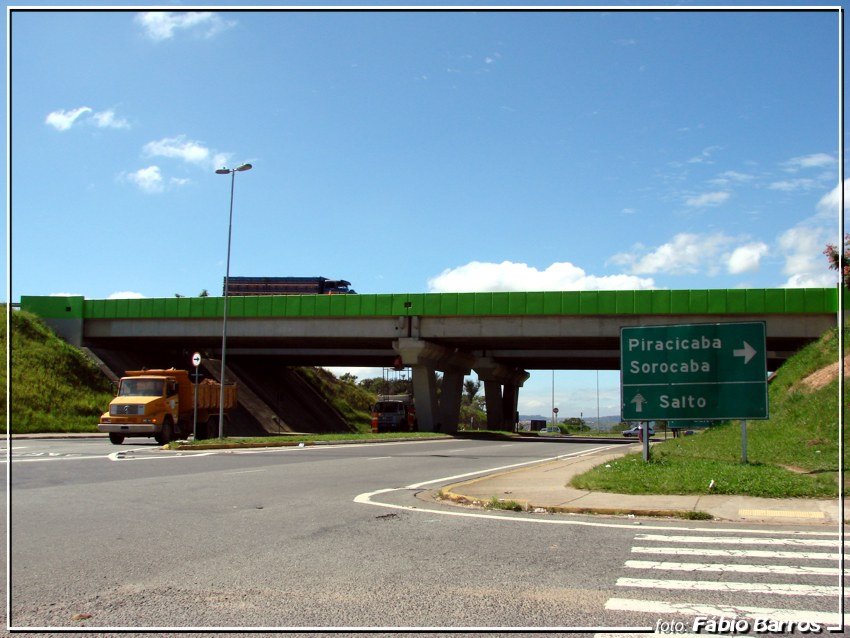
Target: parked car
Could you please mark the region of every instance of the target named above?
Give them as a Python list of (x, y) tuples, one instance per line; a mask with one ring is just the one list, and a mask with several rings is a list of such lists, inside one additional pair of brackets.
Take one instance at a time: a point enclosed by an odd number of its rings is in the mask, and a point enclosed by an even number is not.
[[(625, 437), (639, 437), (642, 426), (637, 425), (623, 431), (622, 434)], [(653, 436), (655, 434), (653, 426), (649, 424), (648, 429), (649, 436)]]
[(538, 433), (539, 436), (559, 436), (562, 434), (560, 428), (554, 425), (549, 425), (541, 429)]

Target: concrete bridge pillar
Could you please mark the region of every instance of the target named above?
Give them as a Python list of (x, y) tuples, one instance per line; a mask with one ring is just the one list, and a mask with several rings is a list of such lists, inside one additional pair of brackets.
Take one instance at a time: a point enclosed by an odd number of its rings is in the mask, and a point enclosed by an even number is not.
[[(447, 348), (443, 346), (414, 338), (403, 338), (394, 342), (394, 349), (400, 354), (403, 364), (412, 367), (414, 395), (419, 431), (453, 432), (457, 430), (464, 378), (470, 372), (473, 359), (472, 355)], [(442, 391), (438, 399), (436, 390), (436, 371), (443, 371)]]
[(473, 366), (480, 380), (484, 381), (485, 395), (485, 402), (487, 410), (488, 429), (514, 429), (518, 401), (519, 389), (530, 376), (526, 371), (505, 366), (488, 357), (480, 357)]

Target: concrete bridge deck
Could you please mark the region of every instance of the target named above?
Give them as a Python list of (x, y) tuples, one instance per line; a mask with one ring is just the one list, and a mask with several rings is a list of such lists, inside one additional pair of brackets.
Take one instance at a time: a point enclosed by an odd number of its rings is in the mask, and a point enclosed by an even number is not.
[[(272, 357), (287, 365), (335, 365), (389, 367), (399, 358), (413, 368), (420, 427), (430, 430), (451, 422), (460, 398), (463, 376), (474, 369), (484, 382), (489, 415), (495, 428), (515, 413), (518, 392), (530, 369), (619, 369), (620, 328), (637, 326), (756, 321), (766, 323), (768, 368), (775, 369), (795, 351), (837, 325), (838, 290), (796, 289), (595, 291), (233, 297), (228, 299), (228, 355), (243, 357)], [(29, 297), (22, 297), (21, 306), (43, 317), (64, 339), (76, 345), (115, 349), (155, 348), (217, 353), (220, 345), (224, 298), (194, 298), (86, 300), (81, 297)], [(436, 401), (434, 372), (443, 372), (443, 401)]]

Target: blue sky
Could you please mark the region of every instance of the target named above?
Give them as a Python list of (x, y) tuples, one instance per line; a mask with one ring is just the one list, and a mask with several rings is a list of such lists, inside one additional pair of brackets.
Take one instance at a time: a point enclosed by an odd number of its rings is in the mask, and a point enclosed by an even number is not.
[[(768, 287), (834, 285), (821, 250), (838, 239), (839, 193), (838, 86), (838, 16), (833, 12), (646, 11), (534, 12), (239, 12), (187, 12), (15, 12), (11, 32), (11, 301), (23, 295), (78, 294), (91, 298), (220, 294), (225, 267), (230, 178), (214, 174), (214, 168), (251, 162), (255, 169), (236, 175), (231, 276), (318, 275), (349, 280), (360, 293), (510, 290)], [(596, 373), (557, 372), (555, 393), (562, 415), (596, 414)], [(535, 373), (521, 395), (520, 411), (550, 414), (551, 372)], [(602, 373), (601, 414), (618, 413), (618, 374)]]

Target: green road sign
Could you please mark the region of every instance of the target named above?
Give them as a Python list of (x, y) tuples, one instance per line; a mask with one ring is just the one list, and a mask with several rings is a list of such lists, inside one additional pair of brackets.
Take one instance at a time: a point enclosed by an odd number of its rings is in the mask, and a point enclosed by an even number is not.
[(653, 326), (621, 329), (621, 412), (623, 420), (702, 420), (725, 419), (768, 419), (766, 356), (766, 328), (764, 322), (729, 323)]

